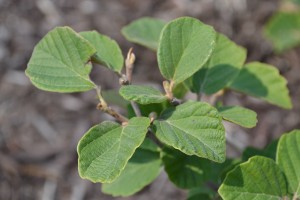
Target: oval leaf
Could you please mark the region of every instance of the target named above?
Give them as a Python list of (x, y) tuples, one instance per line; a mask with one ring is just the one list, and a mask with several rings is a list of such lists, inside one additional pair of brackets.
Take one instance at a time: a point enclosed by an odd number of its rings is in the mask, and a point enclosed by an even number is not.
[(249, 109), (237, 106), (226, 106), (218, 108), (220, 115), (226, 120), (234, 123), (247, 128), (252, 128), (256, 126), (257, 120), (257, 114), (253, 111)]
[(119, 92), (120, 92), (120, 95), (125, 99), (130, 101), (134, 101), (140, 104), (141, 104), (161, 103), (167, 100), (167, 97), (163, 95), (162, 95), (160, 91), (152, 87), (146, 86), (128, 85), (126, 86), (122, 86)]
[(78, 92), (90, 90), (95, 87), (95, 84), (90, 80), (89, 75), (91, 68), (91, 66), (87, 64), (91, 57), (96, 51), (87, 40), (83, 38), (69, 27), (58, 27), (48, 33), (36, 46), (31, 57), (26, 70), (26, 74), (37, 88), (48, 91), (57, 92)]
[(140, 146), (144, 139), (147, 132), (147, 129), (150, 124), (150, 120), (148, 118), (140, 117), (138, 118), (131, 118), (127, 125), (122, 126), (113, 122), (104, 122), (91, 128), (83, 137), (80, 141), (77, 149), (79, 158), (78, 159), (79, 173), (81, 177), (96, 182), (108, 183), (114, 181), (120, 174), (138, 146)]
[[(201, 162), (205, 159), (200, 158), (196, 156), (189, 156), (177, 150), (169, 148), (165, 148), (163, 152), (163, 161), (165, 168), (166, 171), (170, 180), (178, 187), (188, 189), (201, 186), (201, 185), (204, 181), (204, 169), (208, 166), (209, 162)], [(207, 164), (207, 166), (204, 165)]]
[(228, 85), (238, 74), (244, 63), (246, 59), (246, 51), (244, 47), (239, 46), (222, 34), (218, 33), (217, 36), (215, 49), (214, 49), (212, 54), (206, 65), (197, 72), (190, 78), (186, 82), (192, 92), (197, 93), (213, 94)]
[(147, 185), (151, 183), (158, 176), (160, 172), (161, 166), (160, 152), (158, 146), (154, 144), (150, 139), (146, 139), (142, 145), (137, 149), (133, 156), (129, 161), (125, 168), (120, 175), (114, 182), (102, 184), (102, 192), (108, 194), (115, 196), (129, 196), (143, 189)]
[(218, 191), (221, 197), (225, 200), (251, 200), (255, 199), (268, 200), (276, 200), (283, 199), (287, 194), (287, 187), (284, 176), (280, 169), (273, 160), (265, 157), (260, 156), (256, 156), (249, 159), (248, 161), (237, 166), (231, 171), (227, 175), (223, 183)]
[(284, 51), (285, 50), (292, 48), (298, 45), (300, 45), (300, 14), (298, 11), (297, 13), (279, 12), (273, 16), (267, 24), (264, 31), (266, 36), (272, 43), (275, 49), (275, 51), (279, 53)]
[(278, 164), (285, 174), (287, 178), (287, 182), (289, 183), (289, 188), (291, 193), (296, 193), (296, 191), (299, 199), (300, 197), (300, 144), (300, 130), (294, 130), (289, 133), (283, 135), (280, 139), (277, 148), (277, 162)]
[(162, 31), (159, 45), (157, 54), (159, 67), (161, 73), (166, 79), (174, 81), (175, 85), (183, 81), (194, 74), (196, 72), (206, 63), (212, 53), (213, 49), (215, 45), (215, 41), (216, 33), (212, 27), (204, 24), (198, 20), (193, 18), (187, 17), (183, 17), (174, 20), (167, 24)]
[(249, 95), (257, 97), (263, 99), (272, 104), (288, 109), (292, 107), (291, 101), (285, 78), (280, 75), (278, 69), (270, 65), (262, 63), (256, 62), (251, 62), (253, 63), (246, 64), (244, 68), (243, 68), (230, 86), (230, 88)]
[(123, 36), (129, 41), (135, 43), (136, 43), (156, 51), (158, 46), (159, 38), (161, 31), (163, 28), (165, 24), (165, 22), (154, 18), (145, 17), (134, 21), (128, 25), (123, 28), (122, 31)]
[(179, 150), (188, 155), (194, 155), (206, 158), (216, 162), (225, 162), (225, 131), (222, 123), (222, 119), (215, 108), (206, 103), (200, 102), (194, 102), (190, 101), (180, 105), (175, 108), (171, 108), (164, 111), (159, 119), (154, 121), (155, 134), (160, 141)]
[(93, 45), (97, 52), (96, 53), (92, 58), (97, 63), (105, 65), (108, 68), (119, 73), (121, 72), (123, 66), (124, 60), (121, 50), (119, 46), (116, 41), (106, 36), (101, 34), (96, 31), (87, 31), (85, 32), (81, 32), (80, 35), (89, 41)]

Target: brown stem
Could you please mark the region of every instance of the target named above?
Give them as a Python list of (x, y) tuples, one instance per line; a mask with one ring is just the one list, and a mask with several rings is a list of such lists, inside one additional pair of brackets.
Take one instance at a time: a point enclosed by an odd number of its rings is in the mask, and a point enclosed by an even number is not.
[(115, 110), (108, 106), (105, 106), (105, 103), (104, 105), (100, 102), (99, 104), (98, 102), (97, 109), (102, 111), (110, 115), (116, 119), (118, 121), (122, 123), (127, 122), (128, 122), (128, 119), (122, 115), (115, 111)]
[(98, 102), (97, 109), (102, 111), (110, 115), (116, 119), (118, 121), (122, 123), (127, 122), (128, 122), (128, 119), (122, 115), (117, 112), (109, 106), (108, 105), (103, 97), (101, 93), (101, 89), (98, 85), (95, 89), (96, 89), (97, 95), (100, 102), (99, 104)]

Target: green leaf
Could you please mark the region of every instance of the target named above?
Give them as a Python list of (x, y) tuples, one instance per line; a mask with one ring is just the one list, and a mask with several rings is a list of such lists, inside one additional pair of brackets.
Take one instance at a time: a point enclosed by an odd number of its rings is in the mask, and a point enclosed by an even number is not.
[(290, 132), (286, 134), (285, 134), (280, 138), (277, 149), (277, 154), (276, 159), (278, 164), (285, 174), (287, 178), (287, 182), (289, 183), (289, 188), (290, 192), (295, 193), (297, 193), (299, 199), (300, 197), (300, 130), (294, 130)]
[(114, 182), (102, 184), (102, 192), (108, 194), (115, 196), (129, 196), (139, 191), (152, 182), (159, 175), (161, 167), (161, 162), (159, 149), (157, 145), (156, 145), (150, 140), (146, 138), (144, 142), (136, 151), (133, 156), (129, 161), (125, 168), (121, 174)]
[(166, 171), (170, 180), (178, 187), (188, 189), (200, 186), (204, 181), (204, 169), (208, 166), (208, 162), (205, 162), (204, 159), (200, 158), (196, 156), (189, 156), (175, 149), (168, 148), (164, 148), (163, 151), (163, 157), (162, 157), (165, 168)]
[(178, 98), (179, 99), (183, 99), (189, 90), (189, 89), (184, 83), (180, 83), (180, 84), (175, 85), (172, 92), (173, 92), (174, 97)]
[(216, 45), (214, 50), (210, 58), (204, 67), (203, 67), (190, 78), (184, 82), (188, 85), (192, 92), (197, 93), (213, 94), (224, 88), (226, 86), (237, 76), (244, 63), (246, 59), (246, 51), (243, 47), (239, 46), (222, 34), (218, 33), (217, 36)]
[[(165, 102), (161, 103), (157, 103), (142, 105), (144, 104), (138, 104), (139, 108), (141, 112), (142, 116), (148, 117), (150, 113), (154, 112), (155, 113), (156, 113), (158, 117), (162, 111), (167, 107), (169, 106), (169, 102)], [(127, 109), (128, 117), (131, 118), (136, 116), (136, 115), (131, 105), (132, 104), (128, 104)]]
[(231, 171), (227, 175), (223, 183), (218, 191), (221, 196), (224, 200), (251, 200), (256, 199), (265, 200), (276, 200), (283, 199), (287, 194), (287, 187), (284, 176), (280, 169), (273, 160), (265, 157), (260, 156), (256, 156), (249, 159), (248, 161), (237, 166)]
[(260, 98), (272, 104), (288, 109), (292, 107), (291, 101), (285, 78), (280, 75), (278, 69), (273, 66), (267, 64), (256, 62), (251, 62), (253, 63), (246, 64), (244, 68), (242, 69), (237, 77), (230, 86), (231, 89), (253, 96)]
[(182, 82), (191, 76), (201, 68), (207, 61), (211, 55), (215, 45), (215, 41), (216, 33), (212, 27), (204, 24), (198, 20), (193, 18), (187, 17), (183, 17), (174, 20), (167, 24), (164, 28), (161, 34), (160, 41), (157, 54), (159, 67), (161, 73), (166, 79), (174, 81), (175, 84)]
[(123, 28), (122, 31), (123, 36), (129, 41), (136, 43), (151, 49), (155, 51), (157, 50), (159, 39), (160, 34), (165, 24), (165, 22), (154, 18), (145, 17), (134, 21), (128, 25)]
[(289, 0), (291, 1), (299, 6), (300, 6), (300, 0)]
[(215, 199), (214, 197), (213, 199), (214, 193), (214, 192), (206, 188), (202, 187), (197, 187), (199, 188), (194, 188), (190, 190), (189, 191), (187, 200), (206, 200)]
[(96, 51), (87, 40), (83, 38), (69, 27), (58, 27), (49, 32), (35, 47), (26, 70), (26, 74), (37, 88), (48, 91), (57, 92), (78, 92), (90, 90), (94, 88), (95, 84), (90, 80), (89, 76), (92, 66), (87, 64), (90, 58)]
[(256, 126), (257, 120), (257, 114), (253, 111), (249, 109), (237, 106), (226, 106), (218, 108), (218, 110), (221, 116), (226, 120), (234, 123), (247, 128), (251, 128)]
[(181, 151), (186, 154), (207, 158), (216, 162), (224, 162), (225, 158), (225, 131), (222, 123), (222, 119), (217, 110), (213, 107), (206, 103), (200, 102), (194, 102), (190, 101), (173, 108), (168, 109), (163, 112), (159, 119), (154, 121), (154, 131), (156, 136), (160, 141)]
[(80, 35), (89, 41), (93, 45), (97, 52), (96, 53), (92, 58), (97, 63), (105, 65), (108, 68), (116, 72), (120, 73), (123, 67), (124, 59), (120, 48), (116, 41), (111, 39), (111, 38), (101, 34), (96, 31), (87, 31), (85, 32), (81, 32)]
[(278, 140), (275, 140), (273, 141), (263, 149), (257, 149), (252, 147), (248, 147), (243, 151), (242, 158), (243, 161), (247, 161), (250, 157), (257, 155), (263, 156), (265, 157), (272, 158), (274, 160), (276, 159), (276, 155), (277, 149)]
[(77, 149), (79, 158), (78, 157), (79, 172), (80, 176), (93, 182), (109, 183), (113, 181), (118, 177), (133, 154), (136, 148), (140, 146), (144, 139), (147, 132), (147, 129), (150, 124), (150, 120), (148, 118), (141, 117), (130, 119), (127, 125), (122, 126), (116, 123), (107, 121), (93, 127), (83, 136), (78, 145)]
[(234, 159), (225, 159), (227, 160), (223, 163), (225, 164), (221, 163), (221, 165), (223, 164), (222, 168), (220, 169), (221, 166), (218, 167), (217, 170), (218, 168), (217, 174), (213, 174), (212, 172), (212, 177), (215, 177), (215, 182), (217, 185), (221, 185), (221, 183), (225, 180), (227, 173), (234, 169), (235, 167), (243, 162), (240, 158), (236, 158)]
[(196, 193), (198, 194), (189, 195), (187, 200), (200, 200), (202, 199), (209, 200), (214, 198), (211, 198), (209, 194), (205, 193)]
[(124, 86), (122, 86), (119, 91), (121, 96), (125, 99), (130, 101), (134, 101), (140, 104), (161, 103), (167, 100), (167, 97), (162, 94), (161, 93), (160, 91), (152, 87), (148, 86), (128, 85)]
[(266, 36), (272, 43), (275, 49), (275, 51), (279, 53), (291, 48), (295, 47), (299, 45), (300, 45), (300, 12), (294, 13), (282, 12), (278, 12), (272, 17), (265, 27), (265, 28), (264, 32)]

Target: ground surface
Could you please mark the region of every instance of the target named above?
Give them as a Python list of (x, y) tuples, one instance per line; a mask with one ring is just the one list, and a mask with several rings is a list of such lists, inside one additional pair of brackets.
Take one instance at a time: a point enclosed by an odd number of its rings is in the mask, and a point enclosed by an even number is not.
[[(300, 128), (300, 87), (300, 48), (279, 55), (273, 55), (271, 45), (262, 37), (261, 27), (279, 6), (278, 0), (169, 0), (165, 1), (157, 0), (136, 1), (132, 0), (97, 0), (29, 0), (25, 1), (15, 0), (0, 0), (0, 199), (44, 200), (61, 199), (79, 200), (84, 199), (101, 199), (106, 200), (115, 198), (101, 194), (99, 184), (93, 184), (82, 180), (78, 177), (76, 147), (78, 140), (89, 127), (109, 117), (95, 110), (96, 102), (94, 92), (89, 92), (82, 94), (60, 94), (43, 92), (33, 87), (25, 76), (24, 71), (34, 46), (49, 30), (56, 26), (70, 26), (78, 31), (95, 29), (116, 39), (120, 44), (125, 54), (129, 47), (134, 46), (137, 57), (137, 63), (134, 75), (134, 82), (154, 82), (159, 84), (162, 80), (157, 67), (154, 53), (144, 48), (128, 43), (120, 34), (120, 28), (133, 20), (143, 16), (150, 16), (168, 20), (182, 16), (191, 16), (196, 17), (211, 25), (248, 49), (248, 55), (249, 61), (256, 60), (274, 64), (287, 79), (294, 105), (293, 110), (287, 111), (267, 104), (261, 101), (232, 93), (228, 94), (225, 101), (228, 104), (241, 104), (257, 111), (259, 120), (258, 126), (250, 130), (241, 129), (231, 125), (228, 130), (233, 145), (238, 149), (228, 153), (232, 155), (238, 155), (241, 149), (249, 145), (257, 147), (262, 147), (274, 138), (278, 138), (281, 133), (296, 128)], [(166, 175), (162, 174), (155, 183), (136, 195), (125, 199), (162, 200), (180, 200), (185, 199), (185, 193), (176, 189), (167, 179)], [(93, 72), (93, 78), (105, 89), (111, 89), (119, 87), (117, 77), (98, 66)]]

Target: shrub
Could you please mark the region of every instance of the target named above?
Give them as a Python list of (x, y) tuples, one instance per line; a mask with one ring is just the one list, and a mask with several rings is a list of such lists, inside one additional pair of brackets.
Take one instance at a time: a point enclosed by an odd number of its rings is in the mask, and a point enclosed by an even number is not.
[[(283, 136), (279, 143), (277, 155), (277, 164), (269, 158), (255, 157), (240, 165), (240, 160), (226, 159), (226, 146), (225, 131), (222, 121), (225, 120), (247, 128), (253, 128), (257, 122), (256, 113), (249, 109), (234, 105), (223, 105), (221, 97), (225, 92), (232, 90), (256, 97), (283, 108), (290, 109), (292, 106), (285, 80), (274, 66), (258, 62), (245, 63), (246, 57), (246, 50), (236, 44), (224, 35), (215, 31), (212, 27), (190, 17), (182, 17), (167, 23), (153, 18), (143, 18), (133, 22), (122, 29), (123, 35), (130, 41), (137, 43), (157, 52), (158, 67), (165, 80), (162, 85), (164, 92), (150, 86), (132, 84), (132, 73), (135, 60), (135, 56), (131, 48), (125, 60), (117, 43), (110, 38), (95, 31), (90, 31), (77, 33), (69, 27), (58, 27), (51, 31), (36, 45), (25, 73), (37, 88), (48, 91), (65, 93), (95, 90), (99, 100), (97, 108), (115, 118), (117, 122), (105, 121), (90, 128), (80, 140), (77, 148), (79, 173), (82, 178), (102, 183), (102, 192), (116, 196), (129, 196), (139, 191), (154, 180), (160, 174), (162, 165), (172, 182), (178, 187), (191, 190), (189, 199), (213, 198), (217, 194), (209, 189), (219, 186), (222, 182), (222, 177), (230, 170), (218, 192), (224, 199), (253, 198), (256, 194), (258, 199), (272, 198), (279, 199), (299, 190), (299, 171), (290, 171), (294, 168), (287, 167), (287, 163), (294, 162), (295, 166), (299, 166), (299, 157), (295, 153), (298, 147), (293, 142), (293, 147), (286, 143), (299, 139), (299, 131)], [(91, 80), (89, 75), (94, 64), (99, 64), (109, 69), (120, 77), (120, 88), (119, 93), (128, 105), (128, 116), (126, 117), (114, 110), (107, 102), (100, 87)], [(197, 100), (186, 100), (184, 96), (188, 90), (197, 95)], [(286, 154), (292, 152), (293, 160), (286, 160)], [(201, 100), (204, 95), (210, 98), (208, 103)], [(252, 186), (256, 180), (261, 180), (260, 185)], [(285, 175), (288, 179), (289, 190), (285, 181)]]

